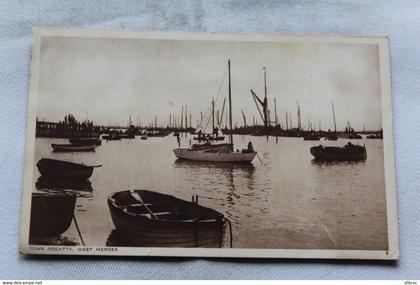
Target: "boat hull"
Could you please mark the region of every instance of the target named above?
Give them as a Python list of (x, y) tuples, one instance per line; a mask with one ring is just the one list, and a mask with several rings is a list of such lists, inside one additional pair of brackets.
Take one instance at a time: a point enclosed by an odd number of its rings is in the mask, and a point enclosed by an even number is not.
[[(155, 195), (154, 205), (148, 207), (158, 207), (162, 211), (184, 211), (185, 216), (190, 217), (186, 212), (190, 212), (191, 216), (196, 218), (187, 219), (182, 221), (168, 220), (163, 219), (159, 220), (147, 218), (141, 215), (134, 215), (129, 213), (127, 209), (123, 209), (118, 203), (129, 203), (126, 196), (129, 191), (120, 191), (108, 197), (108, 204), (112, 220), (119, 234), (122, 235), (127, 242), (127, 246), (154, 247), (207, 247), (216, 248), (222, 246), (225, 234), (226, 222), (222, 214), (215, 211), (198, 205), (194, 203), (178, 199), (172, 196), (162, 194), (154, 192), (146, 191)], [(214, 212), (212, 221), (200, 221), (200, 211), (204, 212), (209, 211)], [(143, 198), (144, 202), (150, 204), (150, 200)], [(145, 190), (133, 190), (139, 192), (145, 192)], [(120, 201), (125, 199), (125, 202)]]
[(33, 193), (32, 195), (30, 227), (29, 238), (30, 242), (35, 242), (35, 241), (59, 236), (66, 231), (70, 227), (73, 217), (75, 207), (76, 195), (40, 193)]
[(79, 180), (88, 179), (92, 175), (94, 167), (64, 161), (48, 159), (42, 159), (37, 162), (37, 167), (42, 177), (49, 178), (56, 178), (75, 179)]
[(95, 151), (96, 145), (82, 145), (62, 144), (51, 144), (52, 147), (55, 152), (84, 152)]
[(101, 145), (102, 141), (100, 138), (72, 138), (68, 140), (72, 145), (77, 146), (82, 146), (97, 145), (97, 146)]
[(174, 149), (173, 151), (175, 155), (178, 159), (182, 159), (196, 161), (220, 162), (232, 162), (241, 163), (239, 162), (247, 163), (251, 163), (256, 156), (256, 152), (245, 152), (247, 153), (239, 152), (208, 152), (200, 151), (185, 149)]
[(359, 161), (366, 160), (367, 156), (365, 147), (359, 146), (355, 146), (350, 150), (345, 147), (339, 148), (341, 147), (329, 147), (318, 146), (314, 147), (311, 147), (310, 151), (316, 160), (331, 161)]

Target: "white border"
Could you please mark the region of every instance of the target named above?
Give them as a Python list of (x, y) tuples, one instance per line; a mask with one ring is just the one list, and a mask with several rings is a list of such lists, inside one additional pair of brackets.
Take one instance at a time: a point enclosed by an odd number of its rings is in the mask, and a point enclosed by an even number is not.
[[(343, 36), (285, 36), (266, 34), (262, 35), (248, 34), (191, 33), (175, 32), (152, 32), (75, 29), (49, 28), (34, 28), (33, 32), (28, 107), (24, 169), (22, 208), (21, 212), (20, 241), (19, 248), (21, 253), (28, 254), (94, 255), (143, 256), (173, 256), (196, 257), (207, 257), (274, 258), (306, 258), (329, 259), (371, 259), (394, 260), (399, 259), (398, 228), (395, 178), (392, 108), (389, 50), (389, 41), (388, 37), (375, 36), (371, 37)], [(35, 127), (38, 93), (40, 54), (41, 38), (50, 36), (71, 37), (86, 37), (146, 39), (226, 41), (290, 42), (297, 43), (378, 44), (379, 50), (383, 133), (384, 137), (383, 141), (388, 231), (389, 250), (322, 250), (300, 249), (230, 249), (224, 248), (218, 249), (196, 248), (159, 248), (117, 247), (117, 252), (99, 251), (88, 253), (77, 249), (81, 246), (71, 247), (73, 251), (49, 251), (53, 249), (59, 249), (63, 246), (33, 246), (33, 248), (44, 248), (44, 251), (32, 250), (28, 244), (29, 240), (30, 208), (33, 179), (35, 133)], [(107, 247), (100, 246), (95, 248), (103, 249)]]

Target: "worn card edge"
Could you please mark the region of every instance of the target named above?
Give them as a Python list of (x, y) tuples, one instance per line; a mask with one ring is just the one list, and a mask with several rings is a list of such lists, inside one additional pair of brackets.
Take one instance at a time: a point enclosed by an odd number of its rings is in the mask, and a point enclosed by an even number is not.
[[(77, 29), (33, 27), (30, 70), (26, 138), (25, 147), (22, 200), (19, 251), (24, 254), (94, 255), (121, 256), (162, 256), (195, 257), (217, 257), (224, 258), (228, 257), (247, 258), (300, 258), (323, 259), (360, 259), (393, 260), (399, 259), (399, 244), (396, 191), (392, 109), (391, 78), (390, 67), (389, 39), (384, 36), (321, 36), (262, 34), (239, 34), (167, 32), (121, 31), (97, 29)], [(76, 37), (128, 38), (139, 39), (184, 40), (205, 40), (278, 42), (311, 43), (355, 43), (378, 44), (379, 48), (380, 64), (381, 92), (384, 162), (389, 250), (327, 250), (305, 249), (263, 249), (241, 248), (226, 249), (188, 248), (152, 248), (130, 247), (116, 247), (117, 252), (100, 251), (90, 254), (77, 249), (86, 247), (79, 246), (73, 247), (74, 251), (54, 253), (55, 251), (35, 252), (30, 249), (29, 240), (30, 209), (33, 178), (35, 136), (35, 127), (38, 93), (41, 39), (48, 36)], [(47, 248), (57, 248), (62, 246), (35, 246)], [(94, 248), (105, 248), (102, 246), (90, 246)]]

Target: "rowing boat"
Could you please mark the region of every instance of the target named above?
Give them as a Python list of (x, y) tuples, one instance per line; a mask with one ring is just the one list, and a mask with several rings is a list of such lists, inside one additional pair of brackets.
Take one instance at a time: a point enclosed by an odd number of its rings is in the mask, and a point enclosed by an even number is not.
[(76, 195), (73, 195), (61, 193), (41, 193), (32, 193), (31, 214), (29, 238), (32, 243), (40, 240), (59, 236), (63, 233), (70, 227), (73, 217), (76, 200)]
[(51, 144), (53, 151), (58, 152), (78, 152), (91, 151), (95, 151), (96, 145), (82, 145), (64, 144)]
[(365, 146), (355, 145), (349, 142), (349, 143), (342, 147), (326, 147), (321, 145), (310, 148), (310, 153), (314, 156), (316, 160), (331, 161), (353, 161), (366, 160), (367, 157), (366, 148)]
[(73, 138), (69, 139), (69, 141), (72, 145), (77, 146), (95, 145), (101, 145), (102, 141), (100, 138), (85, 138), (75, 137), (77, 138)]
[(127, 190), (111, 194), (108, 198), (108, 204), (110, 211), (112, 220), (118, 232), (128, 240), (131, 246), (154, 247), (222, 247), (227, 223), (227, 219), (220, 213), (212, 209), (198, 205), (198, 199), (194, 202), (185, 201), (172, 196), (145, 190)]
[(98, 165), (90, 166), (66, 161), (50, 159), (43, 158), (38, 161), (37, 166), (41, 176), (49, 178), (55, 178), (78, 179), (87, 179), (92, 175), (94, 167), (99, 167), (102, 165)]

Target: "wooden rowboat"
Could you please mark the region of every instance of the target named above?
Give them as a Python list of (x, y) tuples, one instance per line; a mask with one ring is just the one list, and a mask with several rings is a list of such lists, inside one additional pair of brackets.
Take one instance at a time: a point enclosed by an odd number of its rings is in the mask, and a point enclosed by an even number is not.
[(356, 145), (349, 143), (342, 147), (325, 147), (321, 145), (310, 148), (310, 153), (314, 156), (316, 160), (331, 161), (355, 161), (366, 160), (367, 154), (365, 146)]
[(95, 145), (101, 145), (102, 141), (100, 138), (82, 138), (76, 137), (78, 138), (73, 138), (69, 139), (69, 141), (72, 145), (77, 146)]
[(74, 152), (91, 151), (95, 151), (96, 145), (82, 145), (64, 144), (51, 144), (53, 151), (58, 152)]
[(29, 239), (32, 243), (36, 241), (53, 237), (58, 237), (70, 227), (73, 217), (76, 200), (76, 195), (72, 195), (60, 193), (40, 193), (32, 193), (31, 215), (30, 226)]
[(108, 198), (108, 204), (113, 222), (118, 232), (122, 235), (130, 242), (129, 246), (156, 247), (222, 247), (226, 228), (228, 221), (222, 214), (212, 209), (198, 205), (197, 201), (193, 202), (182, 200), (172, 196), (145, 190), (127, 190), (111, 194)]
[(100, 167), (101, 165), (88, 166), (83, 164), (81, 164), (65, 161), (51, 159), (47, 159), (43, 158), (38, 161), (37, 166), (39, 171), (43, 177), (52, 178), (78, 179), (87, 179), (92, 175), (94, 167)]

